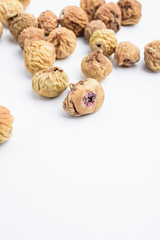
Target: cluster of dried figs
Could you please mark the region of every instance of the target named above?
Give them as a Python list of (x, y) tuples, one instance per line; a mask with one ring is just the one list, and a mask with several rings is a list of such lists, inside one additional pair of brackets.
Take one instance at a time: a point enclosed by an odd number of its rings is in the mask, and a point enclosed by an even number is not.
[[(37, 19), (33, 14), (24, 12), (24, 8), (30, 3), (30, 0), (0, 0), (0, 37), (2, 36), (3, 30), (3, 24), (7, 26), (11, 33), (17, 41), (23, 51), (24, 63), (27, 70), (33, 75), (32, 82), (32, 87), (35, 92), (44, 97), (53, 98), (58, 96), (62, 93), (70, 86), (70, 91), (64, 100), (63, 105), (64, 110), (74, 116), (80, 116), (92, 113), (96, 111), (103, 105), (105, 94), (100, 81), (104, 80), (112, 71), (112, 63), (109, 58), (114, 52), (114, 59), (119, 66), (131, 67), (140, 60), (140, 52), (137, 46), (130, 42), (124, 42), (118, 43), (116, 36), (116, 32), (120, 30), (121, 26), (137, 24), (142, 16), (140, 2), (136, 0), (119, 0), (116, 4), (112, 2), (106, 3), (105, 0), (80, 0), (80, 6), (68, 6), (63, 9), (58, 18), (51, 10), (43, 11)], [(78, 36), (84, 36), (89, 43), (92, 52), (81, 61), (81, 69), (86, 78), (75, 84), (69, 83), (69, 78), (62, 68), (54, 66), (55, 60), (66, 58), (73, 53), (76, 47)], [(160, 41), (156, 40), (145, 46), (145, 62), (147, 67), (153, 71), (160, 71)], [(9, 139), (12, 133), (12, 126), (13, 118), (8, 109), (4, 107), (0, 106), (0, 144)]]

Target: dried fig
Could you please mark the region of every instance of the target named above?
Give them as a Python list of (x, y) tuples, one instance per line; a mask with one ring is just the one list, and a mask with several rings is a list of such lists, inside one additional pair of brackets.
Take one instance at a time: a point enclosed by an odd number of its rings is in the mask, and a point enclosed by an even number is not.
[(87, 40), (89, 40), (93, 33), (98, 30), (106, 29), (106, 27), (105, 23), (100, 20), (94, 20), (90, 22), (86, 25), (84, 32), (84, 35)]
[(38, 18), (38, 27), (42, 29), (44, 29), (46, 35), (47, 35), (53, 30), (58, 27), (59, 24), (57, 16), (52, 12), (52, 11), (48, 10), (42, 13), (41, 14)]

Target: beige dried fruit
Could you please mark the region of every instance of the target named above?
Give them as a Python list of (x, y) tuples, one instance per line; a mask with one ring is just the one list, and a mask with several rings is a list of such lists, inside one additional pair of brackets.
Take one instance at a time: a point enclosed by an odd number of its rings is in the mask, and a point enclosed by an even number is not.
[(93, 33), (98, 30), (106, 29), (106, 27), (105, 23), (100, 20), (94, 20), (90, 22), (86, 25), (84, 32), (84, 35), (87, 40), (89, 40)]
[(83, 35), (84, 33), (84, 29), (86, 25), (88, 22), (88, 17), (84, 10), (82, 8), (75, 6), (69, 6), (65, 8), (61, 11), (59, 18), (60, 23), (62, 27), (65, 27), (73, 31), (76, 35), (77, 36)]
[(53, 30), (58, 27), (59, 24), (57, 16), (51, 11), (49, 10), (46, 11), (41, 13), (39, 17), (38, 18), (38, 27), (42, 29), (44, 29), (46, 35), (47, 35)]
[(81, 65), (81, 69), (84, 75), (88, 78), (93, 78), (99, 81), (101, 81), (107, 77), (112, 71), (112, 64), (110, 60), (106, 57), (103, 55), (103, 51), (101, 50), (96, 50), (88, 55), (88, 56), (83, 59)]
[(144, 51), (144, 57), (145, 63), (148, 68), (154, 72), (159, 72), (160, 70), (160, 40), (156, 40), (154, 41), (153, 41), (145, 46)]
[(102, 29), (104, 30), (99, 30), (93, 33), (89, 40), (89, 44), (92, 50), (102, 50), (104, 55), (108, 57), (109, 56), (114, 52), (117, 45), (117, 41), (114, 30), (108, 29)]
[(122, 25), (128, 25), (137, 24), (139, 21), (142, 15), (141, 10), (142, 7), (140, 2), (136, 0), (119, 0), (118, 3), (117, 3), (120, 8), (122, 15)]
[(44, 30), (37, 28), (33, 27), (29, 27), (29, 28), (23, 30), (19, 36), (18, 39), (18, 43), (23, 50), (24, 48), (24, 44), (26, 39), (29, 40), (36, 41), (41, 40), (45, 40), (45, 35)]
[(3, 33), (3, 26), (1, 22), (0, 23), (0, 39)]
[(6, 107), (0, 106), (0, 144), (4, 143), (5, 142), (11, 137), (12, 133), (12, 124), (14, 119), (13, 116), (11, 116), (10, 112)]
[(26, 7), (30, 4), (31, 0), (18, 0), (24, 5), (22, 6)]
[(59, 96), (62, 93), (66, 90), (69, 85), (69, 79), (66, 73), (59, 67), (51, 67), (50, 69), (42, 70), (34, 74), (34, 76), (32, 80), (32, 89), (40, 95), (51, 98)]
[(134, 64), (140, 60), (140, 52), (139, 48), (135, 46), (135, 45), (130, 42), (122, 42), (116, 47), (115, 51), (114, 58), (118, 65), (121, 66), (125, 66), (129, 67), (134, 65)]
[(110, 2), (110, 3), (102, 5), (96, 12), (95, 15), (95, 20), (102, 20), (105, 24), (108, 29), (111, 29), (117, 32), (120, 30), (121, 26), (121, 13), (120, 9), (118, 5), (112, 2)]
[(76, 84), (72, 84), (70, 85), (71, 89), (71, 91), (64, 100), (63, 105), (64, 110), (74, 116), (80, 116), (93, 113), (98, 110), (102, 105), (104, 101), (104, 91), (101, 85), (97, 80), (90, 78), (86, 78), (85, 80), (81, 81)]
[(17, 0), (0, 0), (0, 21), (7, 26), (8, 26), (7, 13), (8, 12), (22, 11), (24, 10), (24, 6)]
[(63, 28), (58, 28), (52, 31), (49, 36), (47, 40), (49, 42), (53, 44), (54, 44), (56, 53), (56, 58), (59, 59), (65, 58), (72, 54), (74, 51), (76, 46), (77, 40), (76, 36), (73, 31), (70, 30), (66, 28), (62, 27)]
[(15, 38), (17, 41), (21, 32), (25, 29), (29, 27), (38, 27), (38, 22), (35, 16), (32, 14), (27, 13), (23, 12), (9, 12), (8, 14), (7, 12), (8, 26), (11, 33)]
[(25, 42), (23, 54), (25, 66), (28, 71), (33, 74), (41, 70), (47, 69), (52, 66), (55, 61), (55, 57), (56, 57), (55, 53), (55, 49), (53, 44), (47, 42), (42, 40), (38, 41), (36, 41), (26, 40)]
[(104, 3), (105, 5), (105, 0), (81, 0), (80, 3), (80, 7), (87, 13), (89, 21), (92, 21), (94, 18), (95, 13), (99, 7), (103, 5)]

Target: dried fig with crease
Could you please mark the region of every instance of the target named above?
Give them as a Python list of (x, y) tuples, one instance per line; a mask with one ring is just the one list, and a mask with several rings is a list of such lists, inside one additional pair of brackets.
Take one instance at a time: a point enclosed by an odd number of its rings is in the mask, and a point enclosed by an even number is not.
[(42, 29), (44, 29), (46, 35), (50, 34), (51, 31), (57, 28), (58, 28), (59, 23), (58, 20), (57, 16), (51, 11), (49, 10), (46, 11), (41, 13), (39, 17), (38, 18), (38, 27)]
[(84, 32), (84, 35), (87, 40), (89, 41), (90, 38), (95, 31), (99, 30), (106, 29), (106, 27), (105, 23), (100, 20), (94, 20), (90, 22), (86, 25)]
[(146, 66), (152, 71), (155, 72), (160, 72), (160, 40), (157, 40), (153, 41), (145, 46), (144, 51), (144, 58)]

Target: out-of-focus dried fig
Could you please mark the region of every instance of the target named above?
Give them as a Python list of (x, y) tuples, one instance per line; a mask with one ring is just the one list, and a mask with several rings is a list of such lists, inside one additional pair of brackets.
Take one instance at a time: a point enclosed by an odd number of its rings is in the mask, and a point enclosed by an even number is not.
[(38, 27), (38, 22), (35, 16), (32, 14), (27, 13), (23, 12), (9, 12), (8, 14), (7, 12), (8, 26), (10, 31), (17, 41), (21, 32), (25, 29), (29, 27)]
[(148, 68), (154, 72), (159, 72), (160, 70), (160, 40), (156, 40), (154, 41), (153, 41), (145, 46), (144, 51), (144, 57), (145, 63)]
[(34, 27), (30, 27), (28, 28), (23, 30), (19, 36), (18, 39), (18, 43), (22, 49), (24, 48), (24, 44), (26, 39), (29, 40), (36, 41), (41, 40), (45, 40), (45, 35), (44, 30)]
[(11, 137), (12, 133), (12, 124), (14, 119), (12, 115), (11, 115), (9, 110), (6, 107), (0, 106), (0, 144), (4, 143), (5, 142)]
[(88, 17), (84, 10), (82, 8), (75, 6), (69, 6), (65, 8), (61, 11), (59, 18), (60, 23), (62, 27), (65, 27), (73, 31), (76, 35), (77, 36), (83, 35), (84, 33), (84, 29), (86, 25), (88, 22)]
[(102, 105), (104, 101), (104, 91), (100, 83), (96, 80), (91, 78), (88, 78), (84, 80), (79, 82), (76, 84), (71, 84), (71, 92), (68, 94), (63, 103), (63, 106), (64, 110), (74, 116), (80, 116), (93, 113), (99, 109)]
[(104, 3), (105, 5), (105, 0), (81, 0), (80, 3), (80, 7), (87, 13), (89, 21), (92, 21), (94, 18), (95, 13), (99, 7), (103, 5)]
[(117, 3), (120, 8), (122, 15), (122, 25), (128, 25), (137, 24), (139, 21), (142, 15), (141, 11), (141, 7), (142, 7), (140, 2), (136, 0), (119, 0), (118, 3)]
[(90, 22), (86, 25), (84, 32), (84, 35), (87, 40), (89, 40), (93, 33), (98, 30), (106, 29), (106, 27), (105, 23), (100, 20), (94, 20)]
[(47, 35), (53, 30), (58, 27), (59, 24), (57, 16), (51, 11), (49, 10), (46, 11), (40, 14), (40, 16), (38, 18), (38, 27), (42, 29), (44, 29), (46, 35)]
[(41, 70), (47, 69), (52, 66), (55, 61), (55, 50), (54, 45), (48, 42), (42, 40), (38, 41), (25, 40), (24, 50), (23, 53), (25, 66), (28, 71), (33, 74)]
[(87, 78), (93, 78), (99, 81), (101, 81), (107, 77), (112, 71), (112, 64), (110, 60), (105, 56), (103, 54), (102, 50), (96, 50), (88, 55), (88, 56), (83, 59), (81, 65), (81, 69), (84, 74)]
[(140, 60), (140, 52), (139, 48), (135, 46), (135, 45), (130, 42), (122, 42), (116, 47), (115, 51), (114, 58), (118, 65), (121, 66), (125, 66), (129, 67), (134, 65), (134, 64)]
[(52, 31), (49, 36), (47, 40), (49, 42), (54, 44), (56, 53), (56, 57), (57, 59), (61, 59), (66, 57), (70, 55), (74, 52), (76, 46), (77, 40), (76, 36), (73, 31), (70, 30), (66, 28), (62, 27), (63, 28), (58, 28)]
[(0, 23), (0, 39), (3, 33), (3, 26), (1, 22)]
[(114, 30), (109, 29), (105, 29), (103, 30), (98, 30), (95, 32), (93, 34), (90, 38), (89, 40), (89, 44), (92, 50), (102, 50), (104, 55), (108, 57), (109, 56), (114, 52), (117, 45), (117, 41)]
[(121, 13), (120, 9), (118, 5), (112, 2), (109, 3), (103, 5), (96, 11), (94, 19), (95, 18), (97, 20), (102, 20), (105, 24), (107, 28), (107, 29), (111, 29), (117, 32), (120, 30), (121, 26)]
[(0, 21), (7, 26), (8, 26), (7, 12), (23, 11), (24, 10), (24, 6), (17, 0), (0, 0)]
[(26, 7), (30, 4), (31, 0), (18, 0), (24, 5), (22, 6)]

